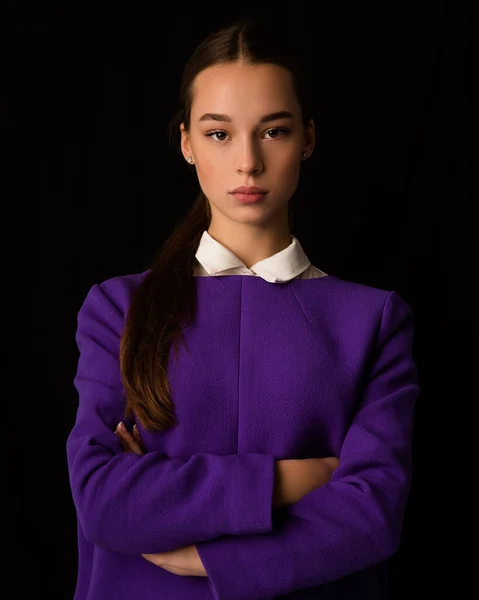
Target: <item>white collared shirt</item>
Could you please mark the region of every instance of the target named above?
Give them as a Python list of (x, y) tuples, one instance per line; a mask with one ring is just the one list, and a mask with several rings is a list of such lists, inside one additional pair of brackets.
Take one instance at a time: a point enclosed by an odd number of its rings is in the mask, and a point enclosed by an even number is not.
[(250, 269), (230, 250), (216, 240), (205, 229), (203, 233), (195, 256), (199, 263), (194, 272), (194, 276), (248, 275), (261, 277), (267, 281), (273, 283), (285, 282), (294, 279), (305, 279), (322, 277), (328, 274), (313, 266), (304, 252), (299, 241), (295, 236), (291, 235), (291, 244), (286, 248), (254, 264)]

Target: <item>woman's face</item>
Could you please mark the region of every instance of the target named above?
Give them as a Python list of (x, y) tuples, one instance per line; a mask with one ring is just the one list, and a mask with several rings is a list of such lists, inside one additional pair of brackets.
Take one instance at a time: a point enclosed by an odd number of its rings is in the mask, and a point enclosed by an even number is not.
[[(305, 149), (309, 155), (314, 147), (314, 124), (312, 120), (305, 131), (301, 120), (301, 110), (296, 97), (289, 71), (277, 65), (267, 64), (254, 65), (239, 62), (210, 67), (199, 73), (194, 82), (190, 127), (187, 133), (181, 124), (181, 146), (185, 158), (192, 156), (200, 185), (211, 206), (212, 221), (225, 218), (242, 223), (262, 223), (288, 214), (288, 202), (294, 193), (298, 183), (302, 154)], [(240, 203), (231, 193), (238, 186), (256, 186), (269, 190), (260, 202), (248, 205)]]

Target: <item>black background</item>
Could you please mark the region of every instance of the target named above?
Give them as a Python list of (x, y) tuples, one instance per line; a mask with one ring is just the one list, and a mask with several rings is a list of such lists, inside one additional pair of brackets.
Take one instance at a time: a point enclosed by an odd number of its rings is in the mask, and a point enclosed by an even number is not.
[[(235, 13), (229, 6), (133, 4), (127, 6), (45, 1), (19, 2), (3, 10), (4, 89), (1, 116), (5, 145), (3, 182), (12, 186), (5, 197), (4, 268), (8, 306), (4, 313), (6, 384), (9, 506), (4, 515), (12, 541), (6, 549), (19, 596), (34, 589), (39, 597), (72, 599), (76, 576), (76, 523), (66, 468), (65, 442), (76, 413), (78, 399), (73, 383), (78, 355), (74, 339), (77, 313), (90, 286), (107, 278), (142, 270), (192, 202), (197, 188), (187, 166), (167, 140), (166, 125), (175, 110), (181, 69), (197, 42)], [(302, 7), (296, 2), (289, 6), (271, 5), (276, 19), (295, 22), (313, 77), (315, 100), (316, 150), (305, 164), (296, 197), (293, 230), (314, 265), (332, 275), (399, 292), (414, 310), (416, 329), (415, 352), (422, 387), (416, 410), (413, 481), (400, 549), (390, 562), (390, 599), (395, 600), (413, 592), (430, 599), (465, 580), (455, 562), (462, 552), (452, 541), (460, 514), (452, 505), (458, 457), (465, 450), (459, 433), (477, 393), (471, 382), (476, 363), (476, 327), (473, 250), (475, 228), (468, 170), (468, 72), (472, 11), (462, 3), (335, 3)]]

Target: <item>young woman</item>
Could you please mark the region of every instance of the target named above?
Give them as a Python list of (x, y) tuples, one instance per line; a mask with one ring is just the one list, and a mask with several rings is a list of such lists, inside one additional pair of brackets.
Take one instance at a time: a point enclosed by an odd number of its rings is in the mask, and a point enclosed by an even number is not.
[(78, 519), (79, 566), (75, 600), (199, 599), (257, 600), (277, 597), (370, 600), (385, 599), (387, 561), (398, 549), (411, 476), (411, 449), (414, 407), (419, 391), (413, 353), (413, 319), (411, 309), (398, 293), (349, 282), (313, 267), (290, 229), (290, 202), (298, 184), (301, 168), (315, 147), (315, 128), (305, 79), (286, 39), (247, 19), (213, 33), (197, 47), (184, 69), (179, 108), (171, 126), (183, 158), (195, 170), (201, 190), (189, 213), (168, 239), (147, 271), (108, 279), (91, 287), (78, 314), (77, 342), (80, 354), (75, 384), (79, 395), (78, 414), (67, 443), (70, 482)]

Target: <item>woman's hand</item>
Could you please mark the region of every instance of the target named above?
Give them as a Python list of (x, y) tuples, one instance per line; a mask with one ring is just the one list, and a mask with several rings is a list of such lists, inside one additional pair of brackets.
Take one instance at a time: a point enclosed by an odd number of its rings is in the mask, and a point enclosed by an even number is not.
[[(169, 552), (149, 554), (142, 554), (143, 557), (150, 562), (174, 574), (185, 576), (208, 576), (199, 556), (196, 545), (190, 545)], [(133, 433), (130, 433), (122, 421), (120, 422), (115, 432), (119, 440), (124, 452), (132, 452), (139, 455), (144, 455), (145, 451), (137, 425), (133, 425)]]
[(145, 454), (144, 448), (139, 431), (135, 423), (133, 427), (133, 434), (129, 432), (123, 422), (120, 422), (117, 427), (114, 433), (116, 434), (124, 451), (133, 453), (141, 455)]
[(199, 556), (196, 545), (191, 545), (169, 552), (150, 554), (141, 554), (145, 559), (162, 568), (174, 574), (185, 576), (202, 576), (207, 577), (207, 573)]

